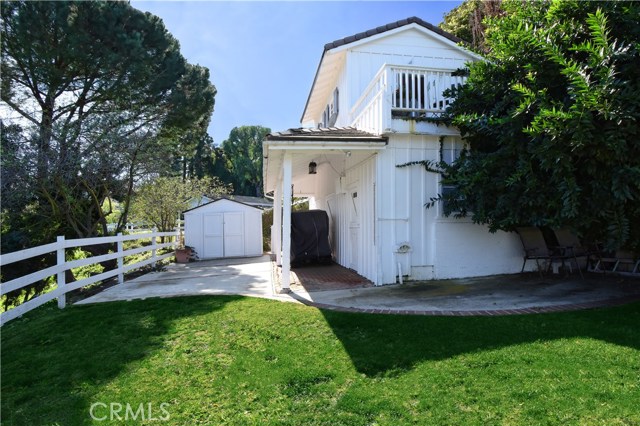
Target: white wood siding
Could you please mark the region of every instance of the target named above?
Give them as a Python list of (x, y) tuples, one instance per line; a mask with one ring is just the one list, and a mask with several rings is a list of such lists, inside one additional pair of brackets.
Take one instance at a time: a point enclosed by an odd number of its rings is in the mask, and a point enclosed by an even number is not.
[[(349, 109), (348, 96), (347, 69), (345, 65), (341, 71), (334, 85), (339, 91), (339, 106), (337, 120), (334, 126), (337, 127), (349, 126), (349, 115), (348, 113)], [(326, 104), (333, 102), (333, 89), (326, 100)]]
[[(403, 275), (408, 275), (413, 279), (433, 279), (433, 223), (437, 215), (437, 209), (425, 209), (424, 204), (432, 197), (436, 196), (438, 189), (437, 175), (428, 172), (421, 166), (413, 166), (401, 168), (395, 166), (413, 161), (438, 159), (439, 145), (438, 136), (414, 135), (393, 135), (386, 150), (380, 154), (378, 160), (379, 212), (378, 219), (380, 240), (384, 242), (380, 249), (380, 283), (395, 283), (398, 270), (399, 261)], [(395, 253), (398, 246), (407, 242), (412, 249), (406, 254)]]
[[(312, 206), (329, 212), (332, 243), (336, 259), (342, 266), (353, 267), (360, 274), (378, 284), (395, 283), (399, 272), (413, 280), (456, 278), (518, 272), (521, 266), (522, 250), (517, 236), (504, 233), (491, 234), (486, 227), (473, 224), (468, 219), (458, 220), (440, 217), (438, 205), (428, 209), (424, 205), (440, 193), (438, 175), (428, 172), (421, 166), (398, 168), (397, 165), (419, 160), (438, 160), (440, 153), (439, 135), (445, 135), (449, 138), (461, 138), (456, 129), (428, 123), (394, 119), (387, 148), (365, 161), (348, 160), (342, 178), (327, 164), (319, 164)], [(340, 97), (339, 113), (336, 126), (352, 126), (350, 111), (384, 64), (454, 71), (476, 58), (416, 28), (408, 28), (347, 49), (335, 81)], [(353, 192), (358, 194), (356, 204), (359, 208), (358, 223), (353, 222)], [(397, 247), (406, 243), (411, 250), (401, 254)], [(332, 89), (326, 103), (331, 102)], [(322, 120), (321, 115), (316, 118), (316, 124)]]
[(464, 66), (466, 62), (472, 60), (470, 56), (459, 50), (451, 47), (415, 29), (405, 31), (361, 45), (347, 52), (346, 66), (349, 70), (348, 89), (349, 108), (353, 107), (353, 103), (360, 97), (377, 72), (384, 64), (395, 65), (407, 65), (426, 68), (455, 70)]
[[(404, 31), (374, 40), (347, 50), (345, 60), (339, 62), (340, 70), (331, 90), (327, 95), (324, 105), (331, 104), (333, 95), (333, 88), (337, 87), (339, 91), (339, 113), (335, 126), (351, 126), (349, 112), (383, 64), (397, 65), (407, 65), (437, 69), (455, 70), (464, 66), (466, 62), (472, 60), (471, 56), (438, 40), (436, 36), (430, 36), (419, 30), (409, 28)], [(322, 111), (314, 119), (315, 123), (322, 123)], [(328, 55), (341, 54), (329, 52)]]
[[(418, 165), (401, 168), (395, 166), (413, 161), (438, 160), (440, 153), (439, 135), (396, 134), (391, 136), (386, 149), (366, 159), (347, 159), (344, 176), (340, 177), (327, 162), (319, 164), (314, 198), (311, 207), (327, 211), (330, 219), (330, 236), (335, 258), (338, 263), (354, 270), (376, 284), (389, 284), (397, 281), (398, 263), (405, 279), (414, 280), (443, 279), (517, 272), (521, 266), (521, 248), (517, 236), (504, 233), (490, 234), (486, 227), (472, 224), (469, 219), (459, 220), (441, 217), (439, 205), (428, 209), (424, 205), (439, 194), (439, 176)], [(398, 246), (408, 244), (411, 249), (406, 253), (397, 253)], [(354, 200), (358, 209), (358, 222), (353, 222)], [(353, 259), (353, 253), (357, 253), (357, 260)]]
[[(330, 235), (336, 261), (343, 266), (354, 269), (358, 273), (377, 284), (377, 257), (375, 231), (375, 190), (376, 154), (372, 155), (364, 160), (348, 159), (346, 163), (346, 169), (345, 176), (340, 177), (335, 174), (327, 163), (319, 165), (318, 176), (329, 176), (319, 180), (312, 206), (327, 211), (330, 218)], [(357, 221), (354, 213), (354, 203), (357, 210)], [(354, 199), (354, 193), (358, 193)]]
[[(439, 205), (428, 209), (424, 205), (439, 194), (439, 175), (428, 172), (420, 165), (401, 168), (395, 166), (413, 161), (438, 160), (440, 147), (438, 135), (391, 135), (388, 148), (378, 156), (379, 207), (378, 224), (379, 239), (384, 242), (380, 247), (380, 283), (395, 283), (398, 269), (397, 263), (401, 262), (402, 274), (413, 280), (457, 278), (519, 272), (522, 261), (522, 250), (517, 235), (502, 232), (491, 234), (487, 227), (471, 223), (470, 219), (458, 219), (441, 217)], [(412, 250), (406, 254), (396, 253), (396, 247), (407, 242)]]

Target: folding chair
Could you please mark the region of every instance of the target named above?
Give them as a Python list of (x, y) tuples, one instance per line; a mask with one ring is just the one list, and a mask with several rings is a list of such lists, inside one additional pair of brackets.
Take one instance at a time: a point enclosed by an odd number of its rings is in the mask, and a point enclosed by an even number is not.
[(535, 227), (518, 227), (516, 230), (522, 242), (524, 251), (523, 262), (521, 273), (524, 272), (527, 260), (535, 260), (540, 275), (543, 276), (539, 261), (544, 260), (549, 262), (547, 269), (548, 270), (553, 260), (562, 258), (548, 248), (541, 230)]
[(578, 259), (580, 257), (584, 257), (588, 262), (591, 255), (594, 254), (589, 248), (582, 245), (577, 235), (567, 228), (562, 228), (558, 229), (554, 229), (553, 231), (559, 246), (553, 248), (570, 260), (573, 259), (575, 262), (581, 277), (584, 278)]
[[(619, 272), (618, 269), (621, 265), (626, 264), (630, 265), (629, 270), (633, 274), (640, 272), (640, 259), (630, 252), (622, 250), (616, 250), (616, 251), (613, 257), (605, 257), (599, 258), (594, 268), (594, 272)], [(607, 263), (613, 265), (610, 271), (607, 271), (606, 267)]]

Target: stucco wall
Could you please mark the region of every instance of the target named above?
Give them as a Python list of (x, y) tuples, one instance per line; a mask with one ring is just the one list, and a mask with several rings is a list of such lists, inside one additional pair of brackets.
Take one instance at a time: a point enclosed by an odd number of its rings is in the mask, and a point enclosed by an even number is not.
[(490, 233), (486, 226), (471, 223), (467, 220), (454, 220), (440, 220), (435, 225), (435, 278), (440, 279), (473, 277), (498, 274), (517, 273), (521, 271), (523, 249), (517, 234), (501, 232)]

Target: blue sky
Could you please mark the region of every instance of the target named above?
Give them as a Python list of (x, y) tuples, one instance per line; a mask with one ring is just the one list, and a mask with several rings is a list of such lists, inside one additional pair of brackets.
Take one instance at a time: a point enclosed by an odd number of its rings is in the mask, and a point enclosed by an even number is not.
[(444, 14), (459, 4), (459, 1), (365, 2), (358, 1), (286, 2), (132, 1), (132, 5), (141, 10), (150, 12), (162, 18), (168, 30), (179, 40), (182, 53), (190, 63), (196, 63), (209, 68), (212, 82), (218, 90), (215, 108), (208, 131), (216, 144), (221, 144), (228, 136), (233, 127), (244, 125), (262, 125), (276, 131), (297, 127), (325, 44), (334, 40), (415, 15), (435, 25), (441, 22)]

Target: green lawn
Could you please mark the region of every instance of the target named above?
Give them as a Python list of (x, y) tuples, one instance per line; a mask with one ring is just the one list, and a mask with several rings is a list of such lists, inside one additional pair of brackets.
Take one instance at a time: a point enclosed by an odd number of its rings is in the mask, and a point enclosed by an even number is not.
[[(338, 313), (292, 304), (240, 297), (187, 297), (69, 307), (61, 311), (50, 304), (2, 327), (2, 425), (28, 425), (141, 424), (141, 413), (130, 422), (92, 420), (89, 411), (93, 403), (130, 405), (135, 411), (143, 403), (148, 424), (194, 425), (241, 424), (270, 425), (401, 425), (405, 424), (450, 425), (640, 425), (640, 303), (617, 308), (553, 314), (495, 317), (421, 317)], [(108, 406), (94, 405), (94, 413), (99, 419), (109, 414)]]

